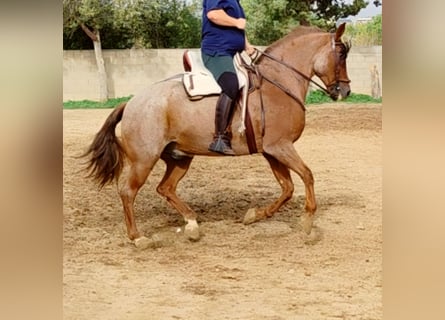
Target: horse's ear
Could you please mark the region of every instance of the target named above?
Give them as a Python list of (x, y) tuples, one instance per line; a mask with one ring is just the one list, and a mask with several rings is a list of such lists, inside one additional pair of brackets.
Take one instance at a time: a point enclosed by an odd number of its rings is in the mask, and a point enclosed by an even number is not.
[(335, 39), (336, 41), (340, 41), (341, 37), (343, 34), (345, 30), (346, 23), (345, 22), (343, 23), (337, 28), (336, 33)]

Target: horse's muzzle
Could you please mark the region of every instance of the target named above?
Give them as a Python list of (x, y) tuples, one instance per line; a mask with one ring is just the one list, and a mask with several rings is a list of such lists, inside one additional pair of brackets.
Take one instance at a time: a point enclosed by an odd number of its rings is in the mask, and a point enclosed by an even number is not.
[(328, 89), (330, 97), (335, 101), (340, 100), (347, 98), (350, 94), (351, 90), (350, 89), (349, 83), (343, 82), (339, 82), (332, 84)]

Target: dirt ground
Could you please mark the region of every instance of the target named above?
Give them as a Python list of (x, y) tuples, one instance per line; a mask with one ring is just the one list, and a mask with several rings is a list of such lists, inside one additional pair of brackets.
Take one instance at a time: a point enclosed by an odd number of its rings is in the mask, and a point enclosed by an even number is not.
[(127, 239), (122, 208), (115, 184), (100, 190), (80, 172), (82, 162), (75, 158), (83, 152), (112, 110), (64, 110), (64, 228), (63, 291), (64, 319), (126, 320), (159, 319), (271, 319), (382, 319), (382, 155), (381, 104), (352, 105), (336, 104), (307, 107), (307, 127), (295, 146), (300, 155), (313, 172), (318, 206), (313, 237), (306, 237), (297, 223), (303, 210), (304, 190), (302, 182), (296, 174), (292, 175), (295, 185), (294, 198), (272, 218), (250, 225), (242, 225), (242, 218), (249, 208), (266, 205), (280, 195), (280, 188), (262, 155), (239, 157), (195, 158), (187, 175), (178, 185), (178, 193), (199, 215), (198, 221), (203, 235), (199, 242), (190, 242), (183, 237), (183, 218), (154, 190), (163, 175), (164, 163), (158, 163), (136, 199), (136, 218), (139, 228), (145, 235), (159, 240), (155, 247), (139, 250)]

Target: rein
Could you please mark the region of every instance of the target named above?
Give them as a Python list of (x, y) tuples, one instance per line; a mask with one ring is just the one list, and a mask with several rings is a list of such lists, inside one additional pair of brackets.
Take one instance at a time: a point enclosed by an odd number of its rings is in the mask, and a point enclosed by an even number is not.
[[(276, 81), (269, 78), (263, 74), (259, 71), (258, 66), (253, 63), (249, 64), (244, 62), (243, 66), (247, 69), (255, 73), (260, 80), (259, 91), (260, 93), (261, 109), (264, 110), (262, 95), (261, 86), (261, 82), (263, 78), (270, 83), (274, 85), (284, 92), (300, 104), (301, 108), (305, 111), (306, 109), (302, 100), (299, 98), (288, 89)], [(303, 77), (308, 78), (308, 77), (302, 74), (302, 73), (286, 63), (268, 54), (261, 50), (256, 48), (257, 51), (275, 61), (291, 69), (299, 74), (303, 75)]]
[[(336, 91), (340, 90), (339, 85), (340, 82), (344, 82), (348, 83), (351, 81), (349, 80), (340, 79), (339, 73), (339, 69), (340, 65), (339, 57), (335, 50), (335, 46), (343, 44), (339, 41), (335, 41), (332, 34), (332, 47), (335, 59), (335, 79), (333, 82), (326, 86), (327, 88), (324, 87), (305, 74), (284, 61), (281, 60), (273, 56), (266, 52), (256, 48), (257, 51), (266, 57), (282, 65), (301, 76), (306, 80), (313, 83), (328, 95), (330, 94), (328, 88), (335, 85)], [(295, 95), (288, 89), (276, 81), (269, 78), (260, 73), (257, 66), (253, 64), (251, 65), (246, 64), (245, 67), (250, 70), (254, 72), (261, 78), (276, 86), (299, 103), (303, 110), (306, 110), (305, 106), (303, 101)]]
[(284, 66), (293, 71), (301, 76), (305, 79), (311, 82), (317, 86), (321, 89), (327, 94), (329, 94), (329, 91), (321, 85), (315, 81), (311, 79), (311, 78), (287, 63), (265, 52), (258, 49), (255, 50), (257, 50), (263, 55), (276, 62)]

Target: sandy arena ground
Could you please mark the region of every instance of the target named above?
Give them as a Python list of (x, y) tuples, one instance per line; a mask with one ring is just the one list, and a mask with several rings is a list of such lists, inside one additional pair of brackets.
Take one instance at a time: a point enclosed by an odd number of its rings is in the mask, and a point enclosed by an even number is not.
[(63, 287), (65, 320), (219, 319), (270, 320), (382, 319), (382, 108), (381, 104), (352, 105), (339, 103), (308, 107), (306, 129), (295, 146), (300, 155), (313, 172), (318, 209), (315, 222), (314, 236), (306, 237), (298, 225), (304, 202), (304, 185), (296, 174), (292, 174), (295, 185), (294, 197), (273, 218), (247, 226), (242, 224), (242, 219), (248, 208), (266, 205), (279, 196), (281, 190), (262, 155), (239, 157), (195, 158), (188, 173), (178, 186), (178, 193), (199, 215), (202, 238), (197, 243), (184, 239), (182, 217), (154, 190), (163, 175), (164, 164), (159, 161), (135, 200), (137, 226), (147, 236), (162, 239), (155, 248), (139, 250), (127, 239), (121, 202), (114, 184), (100, 190), (80, 172), (82, 162), (75, 158), (85, 150), (111, 110), (64, 110), (64, 243), (64, 272)]

